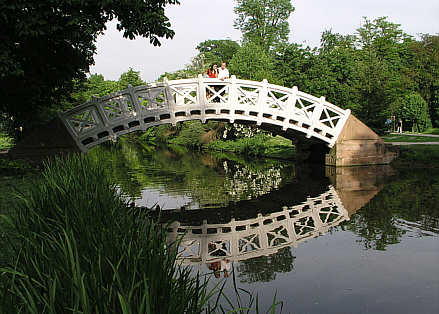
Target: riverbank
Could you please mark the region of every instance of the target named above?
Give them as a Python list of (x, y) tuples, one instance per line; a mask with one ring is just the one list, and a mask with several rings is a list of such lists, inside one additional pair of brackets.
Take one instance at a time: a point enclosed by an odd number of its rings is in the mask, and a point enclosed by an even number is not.
[(85, 313), (99, 312), (104, 313), (144, 313), (146, 308), (152, 313), (184, 312), (199, 313), (206, 304), (208, 297), (205, 284), (199, 277), (193, 277), (189, 270), (180, 268), (176, 262), (176, 248), (166, 243), (166, 229), (149, 219), (147, 213), (130, 207), (117, 191), (116, 187), (100, 164), (84, 156), (75, 156), (52, 162), (41, 172), (41, 178), (34, 178), (24, 189), (20, 189), (21, 197), (8, 202), (10, 213), (3, 212), (2, 225), (2, 246), (13, 255), (1, 267), (0, 286), (1, 296), (0, 313), (20, 312), (39, 313), (47, 312), (60, 313), (68, 309)]

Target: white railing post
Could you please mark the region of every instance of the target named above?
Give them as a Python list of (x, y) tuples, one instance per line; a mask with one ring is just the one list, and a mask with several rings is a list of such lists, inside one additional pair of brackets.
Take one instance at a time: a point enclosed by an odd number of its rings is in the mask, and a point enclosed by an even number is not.
[(257, 125), (260, 126), (262, 122), (263, 116), (263, 112), (265, 108), (267, 103), (268, 87), (268, 81), (265, 79), (263, 79), (261, 89), (259, 90), (258, 97), (258, 104), (257, 109), (258, 113), (257, 118)]
[(168, 107), (170, 115), (171, 124), (174, 126), (176, 126), (176, 120), (175, 115), (176, 107), (176, 103), (173, 98), (172, 93), (169, 86), (169, 82), (167, 78), (168, 77), (164, 77), (163, 82), (163, 93), (165, 97)]
[(205, 113), (207, 102), (206, 93), (206, 89), (203, 77), (200, 73), (198, 76), (198, 87), (197, 100), (200, 105), (201, 113), (201, 120), (204, 124), (206, 121)]
[(282, 129), (284, 130), (282, 131), (286, 131), (288, 127), (290, 118), (294, 118), (296, 112), (296, 108), (295, 106), (297, 99), (298, 86), (293, 86), (291, 93), (289, 95), (287, 102), (286, 111), (287, 109), (287, 120), (285, 124)]
[(234, 123), (235, 118), (234, 107), (238, 105), (238, 96), (237, 87), (236, 76), (232, 74), (229, 84), (228, 106), (230, 110), (230, 116), (231, 114), (230, 123)]
[[(141, 105), (138, 98), (135, 96), (134, 89), (132, 85), (128, 85), (128, 92), (132, 102), (133, 106), (133, 116), (139, 117), (138, 118), (140, 121), (141, 119)], [(141, 122), (140, 122), (141, 124), (143, 123)]]
[(313, 135), (315, 126), (316, 127), (319, 128), (319, 122), (323, 109), (324, 105), (326, 101), (324, 96), (321, 96), (318, 103), (315, 103), (315, 105), (311, 118), (310, 124), (311, 124), (308, 130), (306, 137), (309, 138)]

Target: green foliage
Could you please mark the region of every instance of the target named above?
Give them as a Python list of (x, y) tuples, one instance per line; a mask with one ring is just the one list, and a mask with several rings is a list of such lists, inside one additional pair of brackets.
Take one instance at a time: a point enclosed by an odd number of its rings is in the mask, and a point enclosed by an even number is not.
[(200, 149), (203, 144), (202, 136), (206, 131), (205, 126), (199, 121), (189, 121), (184, 123), (177, 137), (174, 138), (169, 141), (172, 144), (180, 145), (192, 148)]
[(398, 167), (403, 167), (414, 168), (412, 167), (421, 168), (432, 168), (430, 167), (438, 168), (439, 152), (439, 145), (416, 145), (400, 146), (400, 156), (391, 163)]
[(166, 242), (166, 229), (154, 223), (143, 210), (129, 208), (100, 163), (79, 155), (47, 164), (39, 182), (30, 186), (19, 202), (14, 203), (14, 215), (1, 217), (11, 226), (16, 259), (7, 267), (2, 267), (0, 280), (1, 292), (0, 312), (61, 313), (68, 311), (87, 313), (199, 313), (207, 300), (206, 285), (197, 277), (192, 277), (189, 269), (179, 267), (176, 263), (176, 247)]
[(88, 101), (93, 97), (100, 97), (108, 95), (118, 90), (118, 82), (109, 80), (105, 80), (103, 75), (99, 74), (92, 74), (88, 79), (80, 83), (78, 82), (76, 85), (76, 89), (71, 95), (73, 104), (76, 105), (82, 104)]
[(381, 138), (386, 142), (415, 142), (419, 143), (424, 142), (439, 142), (439, 137), (432, 137), (420, 136), (406, 135), (400, 134), (402, 135), (396, 134), (392, 134), (390, 135), (382, 136)]
[(14, 139), (8, 135), (8, 134), (4, 132), (0, 132), (0, 151), (3, 150), (7, 150), (13, 147), (14, 145)]
[(439, 128), (430, 128), (426, 129), (423, 133), (424, 134), (428, 134), (439, 135)]
[(224, 141), (215, 141), (211, 142), (207, 145), (207, 149), (215, 151), (226, 152), (230, 152), (250, 156), (260, 156), (287, 159), (293, 159), (295, 156), (295, 150), (290, 141), (279, 137), (272, 137), (263, 133), (259, 133), (252, 137), (248, 138), (240, 138), (233, 141), (232, 140)]
[(118, 82), (118, 89), (121, 90), (125, 89), (130, 85), (134, 87), (137, 86), (141, 85), (145, 85), (145, 82), (141, 79), (139, 71), (134, 71), (131, 67), (129, 70), (121, 75)]
[(428, 110), (428, 106), (424, 99), (420, 95), (416, 93), (412, 93), (405, 96), (402, 100), (401, 106), (399, 110), (399, 114), (402, 119), (412, 124), (412, 132), (422, 132), (428, 128), (432, 126)]
[(52, 0), (42, 1), (25, 0), (21, 1), (1, 1), (0, 6), (0, 22), (3, 26), (0, 44), (0, 96), (2, 100), (0, 104), (0, 112), (5, 113), (10, 117), (14, 117), (15, 126), (24, 126), (25, 132), (31, 127), (53, 117), (54, 112), (63, 108), (64, 98), (74, 89), (74, 80), (81, 81), (89, 70), (89, 66), (94, 63), (93, 57), (96, 51), (95, 43), (97, 38), (106, 28), (106, 23), (114, 19), (118, 20), (117, 29), (123, 32), (123, 36), (132, 39), (138, 36), (148, 38), (153, 45), (160, 45), (159, 37), (172, 38), (174, 34), (164, 10), (166, 5), (179, 3), (175, 0), (137, 0), (125, 2), (113, 0), (83, 1)]
[(288, 19), (290, 15), (294, 10), (290, 0), (236, 0), (236, 5), (234, 10), (237, 17), (234, 23), (234, 27), (242, 32), (243, 36), (243, 42), (253, 42), (266, 50), (272, 49), (275, 45), (288, 41), (289, 27)]
[(205, 65), (208, 66), (214, 63), (220, 64), (223, 60), (228, 64), (236, 52), (240, 47), (238, 43), (234, 41), (228, 39), (226, 40), (207, 40), (200, 43), (198, 45), (196, 48), (199, 52), (199, 55), (202, 56)]
[(357, 43), (360, 47), (355, 78), (358, 82), (356, 88), (362, 107), (358, 117), (373, 128), (379, 129), (383, 127), (383, 121), (395, 111), (392, 106), (407, 88), (408, 83), (403, 81), (402, 76), (404, 68), (404, 57), (405, 42), (411, 38), (401, 30), (399, 24), (395, 24), (387, 21), (385, 17), (381, 17), (371, 21), (364, 17), (362, 25), (357, 31)]
[(280, 83), (280, 79), (276, 74), (274, 60), (262, 47), (253, 42), (248, 42), (241, 47), (235, 54), (230, 62), (229, 67), (230, 72), (241, 79), (245, 79), (259, 81), (266, 79), (271, 83), (276, 84)]
[(439, 126), (439, 34), (433, 35), (423, 34), (420, 41), (412, 41), (407, 44), (407, 59), (408, 67), (406, 74), (409, 79), (416, 84), (416, 90), (429, 105), (429, 110), (432, 121), (437, 126)]

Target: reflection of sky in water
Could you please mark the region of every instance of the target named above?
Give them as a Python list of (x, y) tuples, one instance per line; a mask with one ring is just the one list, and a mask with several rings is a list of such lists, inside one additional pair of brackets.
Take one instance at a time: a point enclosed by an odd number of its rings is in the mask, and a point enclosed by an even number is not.
[[(293, 269), (288, 272), (276, 272), (274, 281), (245, 283), (246, 274), (240, 272), (243, 262), (234, 262), (233, 266), (239, 287), (258, 294), (260, 305), (263, 313), (272, 302), (276, 292), (278, 300), (284, 301), (283, 313), (426, 313), (439, 313), (439, 276), (438, 272), (439, 252), (439, 244), (438, 237), (416, 238), (405, 236), (402, 242), (385, 251), (367, 250), (357, 243), (358, 235), (338, 229), (331, 234), (309, 240), (295, 248), (290, 248), (293, 259)], [(229, 273), (225, 290), (227, 294), (233, 298), (233, 283), (230, 279), (234, 275)], [(213, 272), (206, 265), (193, 267), (204, 274)], [(218, 279), (210, 278), (210, 287), (218, 283)], [(253, 264), (258, 264), (256, 259)], [(262, 266), (260, 272), (264, 271)]]
[(154, 207), (158, 205), (162, 209), (174, 209), (183, 207), (183, 206), (189, 209), (193, 207), (198, 208), (199, 206), (197, 202), (191, 199), (191, 197), (187, 195), (176, 194), (172, 195), (163, 190), (144, 188), (142, 191), (142, 197), (135, 199), (136, 206), (145, 206), (149, 208)]

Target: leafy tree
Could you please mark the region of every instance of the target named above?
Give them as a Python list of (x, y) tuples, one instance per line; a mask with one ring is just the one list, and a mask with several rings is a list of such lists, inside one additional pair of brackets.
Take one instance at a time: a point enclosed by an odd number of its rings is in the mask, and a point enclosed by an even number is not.
[(402, 100), (402, 104), (399, 113), (402, 119), (412, 124), (412, 132), (421, 132), (426, 129), (431, 127), (431, 122), (428, 110), (427, 104), (423, 98), (417, 93), (412, 93), (406, 95)]
[(275, 68), (274, 59), (260, 46), (253, 42), (248, 42), (241, 47), (235, 54), (230, 62), (229, 67), (230, 73), (235, 75), (241, 79), (245, 79), (259, 81), (266, 79), (271, 83), (278, 84), (280, 81), (275, 72)]
[(178, 4), (178, 0), (137, 0), (127, 1), (105, 0), (49, 0), (43, 1), (23, 0), (19, 1), (5, 0), (0, 3), (0, 21), (2, 28), (0, 35), (0, 96), (2, 100), (0, 104), (0, 111), (13, 118), (17, 125), (31, 126), (49, 117), (45, 114), (47, 108), (52, 109), (60, 105), (63, 97), (71, 92), (74, 86), (74, 80), (83, 80), (93, 61), (93, 56), (96, 51), (95, 40), (106, 28), (106, 23), (114, 18), (118, 19), (117, 29), (124, 32), (123, 36), (132, 39), (138, 36), (149, 38), (152, 45), (160, 45), (159, 37), (172, 38), (174, 34), (164, 11), (165, 6), (169, 4)]
[(93, 97), (101, 97), (117, 91), (118, 89), (118, 82), (109, 80), (105, 80), (103, 75), (99, 74), (92, 74), (86, 81), (76, 84), (75, 91), (70, 96), (75, 100), (71, 103), (74, 105), (78, 105), (84, 103), (88, 101)]
[(243, 33), (243, 42), (253, 41), (265, 49), (271, 49), (277, 44), (287, 42), (289, 33), (289, 26), (288, 19), (290, 15), (294, 10), (290, 0), (236, 0), (236, 5), (234, 10), (238, 17), (234, 22), (234, 27)]
[(121, 75), (118, 82), (118, 86), (119, 90), (125, 89), (130, 85), (134, 87), (135, 86), (143, 85), (146, 83), (141, 79), (139, 71), (134, 71), (131, 67), (128, 71), (122, 74)]
[(203, 60), (205, 65), (209, 66), (213, 63), (219, 63), (223, 61), (229, 63), (233, 56), (237, 51), (240, 47), (238, 43), (232, 40), (227, 39), (225, 40), (207, 40), (200, 43), (196, 48), (199, 52), (199, 56), (201, 56)]
[(330, 31), (326, 31), (322, 33), (321, 42), (321, 47), (318, 51), (318, 55), (314, 59), (313, 65), (309, 70), (309, 88), (311, 93), (318, 96), (325, 96), (327, 100), (343, 108), (352, 110), (354, 114), (359, 113), (361, 109), (360, 100), (355, 89), (355, 76), (357, 69), (357, 53), (355, 49), (355, 36), (351, 35), (344, 36)]
[(275, 55), (275, 70), (278, 77), (283, 83), (283, 85), (291, 88), (297, 85), (299, 89), (304, 91), (311, 92), (310, 87), (310, 81), (309, 70), (313, 67), (317, 57), (316, 52), (309, 47), (305, 48), (298, 44), (295, 43), (281, 44), (277, 47)]
[(383, 122), (392, 112), (392, 107), (400, 96), (406, 91), (407, 87), (403, 82), (401, 74), (404, 68), (403, 57), (405, 47), (404, 42), (410, 40), (410, 37), (401, 30), (399, 24), (395, 24), (387, 21), (385, 17), (381, 17), (371, 21), (364, 17), (362, 26), (357, 30), (358, 60), (356, 64), (355, 87), (361, 102), (361, 111), (358, 113), (361, 120), (373, 128), (378, 129), (383, 127)]
[(406, 59), (408, 68), (405, 74), (411, 80), (416, 83), (416, 90), (428, 104), (430, 115), (436, 127), (439, 126), (439, 34), (433, 35), (423, 34), (420, 41), (412, 41), (407, 44), (408, 54)]

